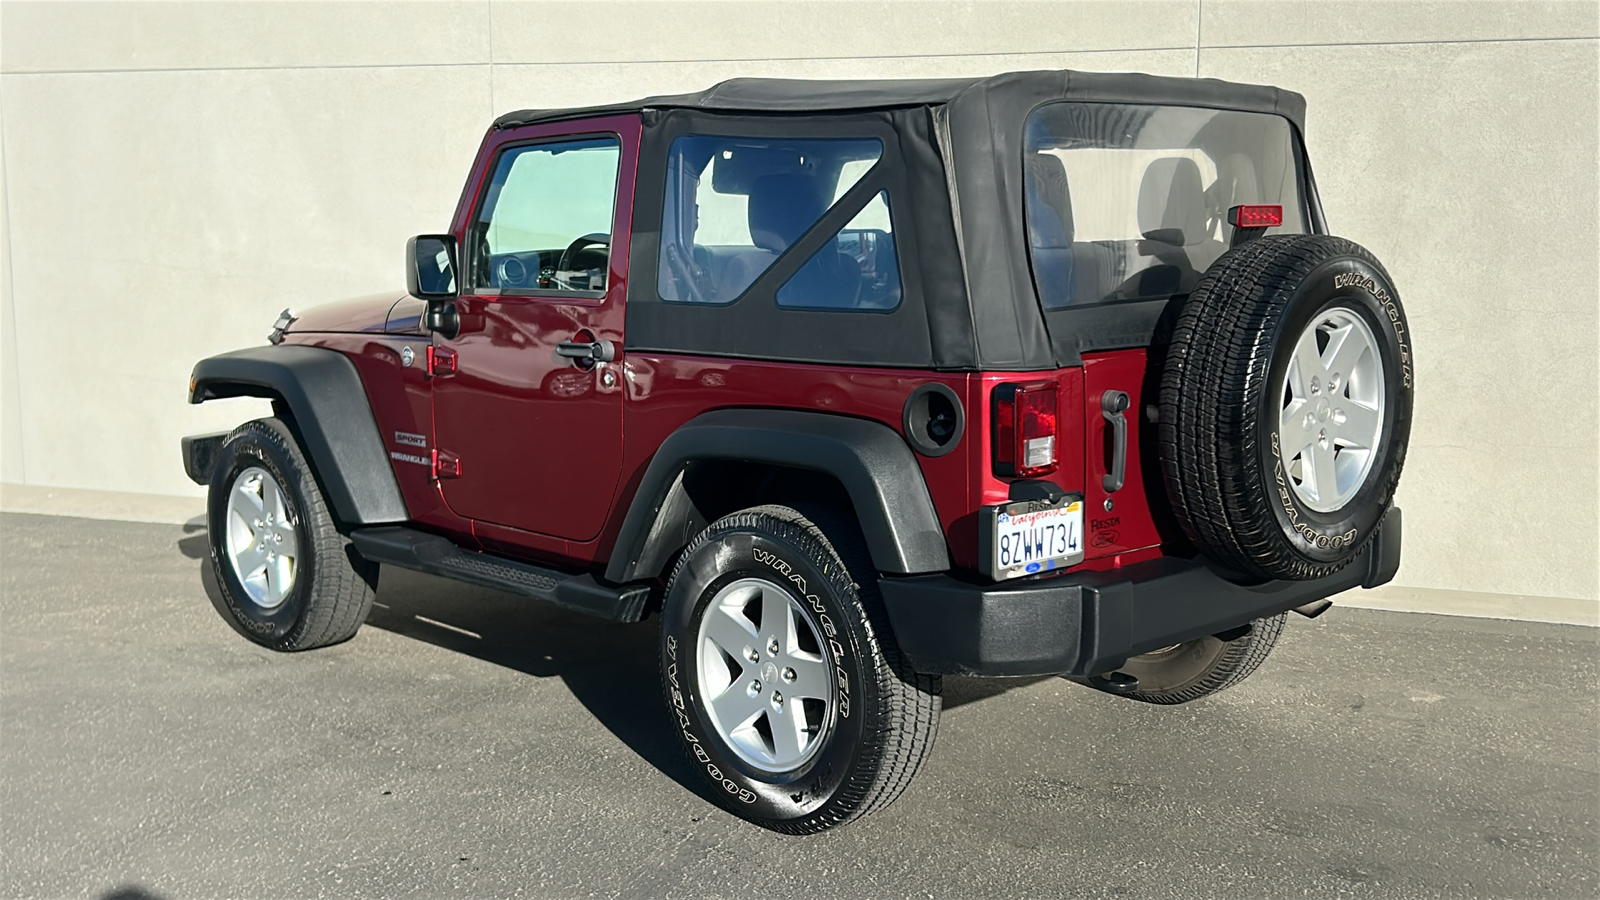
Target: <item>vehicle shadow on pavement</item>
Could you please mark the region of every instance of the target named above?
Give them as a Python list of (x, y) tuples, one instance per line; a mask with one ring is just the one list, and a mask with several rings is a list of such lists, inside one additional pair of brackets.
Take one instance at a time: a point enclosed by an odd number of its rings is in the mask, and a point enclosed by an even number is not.
[(209, 556), (209, 532), (204, 516), (186, 522), (183, 526), (184, 537), (177, 542), (177, 548), (185, 557), (195, 560), (206, 560)]
[(576, 699), (606, 728), (645, 761), (679, 784), (709, 801), (705, 779), (692, 769), (679, 744), (664, 703), (658, 668), (655, 619), (629, 624), (606, 622), (540, 602), (392, 567), (384, 567), (368, 625), (534, 676), (561, 678)]
[[(656, 619), (630, 624), (603, 621), (537, 601), (393, 567), (384, 567), (367, 625), (539, 678), (558, 677), (595, 719), (651, 766), (710, 803), (709, 786), (684, 755), (663, 699), (659, 673)], [(944, 678), (944, 708), (948, 710), (1040, 682), (1043, 678)], [(244, 636), (226, 607), (210, 561), (205, 524), (190, 523), (177, 547), (184, 556), (201, 562), (201, 581), (208, 598), (222, 619)]]
[(124, 885), (108, 892), (101, 896), (98, 900), (165, 900), (162, 896), (137, 885)]

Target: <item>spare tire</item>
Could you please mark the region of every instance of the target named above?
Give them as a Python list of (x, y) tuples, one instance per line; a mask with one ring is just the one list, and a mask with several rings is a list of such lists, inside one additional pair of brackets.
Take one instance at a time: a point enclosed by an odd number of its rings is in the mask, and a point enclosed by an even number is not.
[(1176, 518), (1199, 550), (1226, 568), (1261, 578), (1308, 580), (1332, 574), (1348, 564), (1369, 543), (1390, 506), (1406, 453), (1412, 414), (1413, 369), (1409, 330), (1396, 292), (1384, 268), (1369, 252), (1349, 240), (1323, 235), (1263, 236), (1227, 252), (1206, 272), (1178, 315), (1162, 376), (1158, 431), (1163, 474)]

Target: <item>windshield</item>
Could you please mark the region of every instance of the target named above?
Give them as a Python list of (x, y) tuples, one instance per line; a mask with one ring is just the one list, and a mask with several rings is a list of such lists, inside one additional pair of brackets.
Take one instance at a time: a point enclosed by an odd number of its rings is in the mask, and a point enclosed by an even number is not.
[(1035, 285), (1044, 308), (1162, 298), (1191, 292), (1202, 274), (1230, 245), (1234, 228), (1227, 223), (1228, 210), (1243, 204), (1278, 204), (1283, 206), (1284, 222), (1267, 233), (1306, 232), (1306, 215), (1292, 127), (1286, 119), (1274, 115), (1189, 107), (1063, 102), (1042, 105), (1027, 119), (1025, 149), (1025, 213)]

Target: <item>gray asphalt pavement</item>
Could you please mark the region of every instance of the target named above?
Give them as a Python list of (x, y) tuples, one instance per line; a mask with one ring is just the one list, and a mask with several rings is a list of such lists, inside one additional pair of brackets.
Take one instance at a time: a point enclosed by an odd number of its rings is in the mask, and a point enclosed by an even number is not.
[(780, 837), (738, 822), (702, 799), (660, 709), (652, 625), (605, 625), (511, 597), (399, 571), (385, 571), (370, 623), (351, 643), (305, 654), (279, 655), (245, 642), (215, 613), (203, 580), (205, 535), (201, 529), (9, 514), (0, 518), (0, 894), (6, 897), (171, 898), (254, 897), (938, 897), (1593, 897), (1600, 893), (1600, 676), (1595, 629), (1336, 608), (1314, 622), (1293, 617), (1282, 644), (1255, 677), (1230, 692), (1185, 707), (1158, 708), (1094, 693), (1057, 679), (947, 680), (947, 709), (931, 762), (897, 805), (854, 826), (813, 838)]

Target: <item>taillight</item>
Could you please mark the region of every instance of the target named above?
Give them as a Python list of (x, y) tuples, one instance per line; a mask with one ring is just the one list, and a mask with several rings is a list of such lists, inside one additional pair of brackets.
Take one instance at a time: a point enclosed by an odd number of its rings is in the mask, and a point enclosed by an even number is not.
[(1230, 225), (1243, 229), (1277, 227), (1283, 225), (1283, 207), (1279, 205), (1259, 205), (1240, 205), (1230, 208), (1227, 219)]
[(994, 453), (996, 474), (1005, 477), (1034, 477), (1052, 473), (1058, 466), (1058, 413), (1057, 390), (1055, 383), (1003, 384), (994, 389), (995, 413), (995, 446)]

